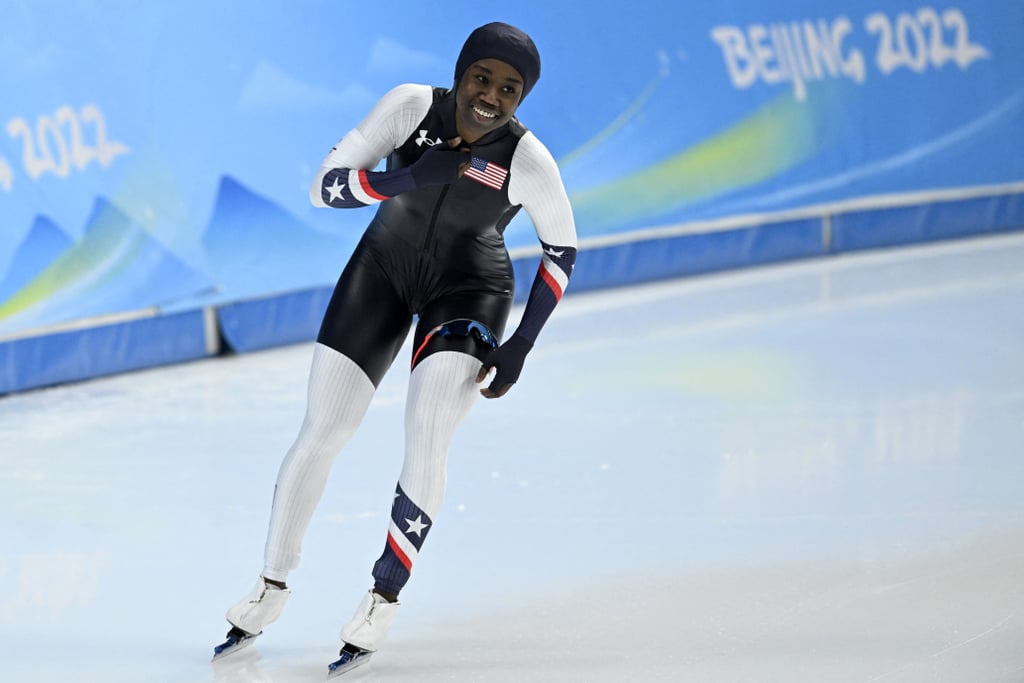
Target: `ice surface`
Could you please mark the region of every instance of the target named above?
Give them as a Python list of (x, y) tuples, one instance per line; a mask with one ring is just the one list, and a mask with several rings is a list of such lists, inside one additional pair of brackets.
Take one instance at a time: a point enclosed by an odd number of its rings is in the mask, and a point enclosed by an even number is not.
[[(353, 681), (701, 681), (870, 682), (1024, 681), (1024, 236), (1016, 235), (786, 265), (565, 298), (541, 336), (518, 386), (504, 399), (478, 402), (452, 447), (447, 502), (418, 561), (390, 640)], [(311, 346), (299, 346), (160, 369), (0, 399), (0, 679), (7, 681), (287, 682), (323, 680), (338, 648), (338, 631), (370, 584), (369, 569), (384, 545), (388, 506), (400, 465), (406, 352), (384, 382), (360, 431), (339, 458), (308, 536), (287, 611), (248, 651), (211, 665), (212, 648), (228, 630), (222, 613), (249, 589), (259, 571), (275, 471), (301, 420)]]

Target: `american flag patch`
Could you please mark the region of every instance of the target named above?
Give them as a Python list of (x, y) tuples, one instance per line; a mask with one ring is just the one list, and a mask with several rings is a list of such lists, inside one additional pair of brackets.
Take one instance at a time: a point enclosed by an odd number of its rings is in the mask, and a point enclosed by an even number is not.
[(466, 170), (464, 175), (485, 185), (497, 190), (501, 189), (508, 174), (508, 169), (502, 167), (496, 164), (474, 156), (471, 160), (469, 168)]

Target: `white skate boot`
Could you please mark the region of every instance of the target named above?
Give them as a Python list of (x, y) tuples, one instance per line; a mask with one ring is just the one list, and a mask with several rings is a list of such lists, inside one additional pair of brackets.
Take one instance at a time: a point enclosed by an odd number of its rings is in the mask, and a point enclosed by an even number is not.
[(232, 626), (225, 642), (215, 648), (214, 659), (236, 652), (251, 644), (255, 637), (259, 635), (265, 626), (276, 621), (282, 612), (292, 590), (267, 583), (261, 576), (255, 587), (242, 600), (227, 611), (226, 619)]
[(340, 653), (340, 658), (329, 666), (328, 678), (334, 678), (368, 662), (369, 658), (379, 647), (386, 638), (400, 603), (388, 601), (371, 590), (364, 597), (350, 622), (343, 627), (340, 635), (345, 644)]

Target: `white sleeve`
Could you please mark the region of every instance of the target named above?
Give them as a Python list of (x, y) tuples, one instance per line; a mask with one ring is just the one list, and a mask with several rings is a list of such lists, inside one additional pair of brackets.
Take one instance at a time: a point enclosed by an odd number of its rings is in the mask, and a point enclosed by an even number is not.
[(521, 204), (526, 210), (541, 241), (549, 245), (577, 248), (577, 240), (574, 219), (569, 201), (556, 163), (548, 150), (529, 130), (521, 139), (512, 158), (508, 194), (511, 204)]
[(430, 85), (406, 84), (396, 87), (383, 96), (364, 119), (338, 142), (324, 160), (310, 187), (310, 200), (315, 207), (326, 207), (321, 194), (323, 178), (332, 169), (342, 168), (372, 170), (384, 158), (403, 143), (426, 114), (433, 102), (433, 89)]

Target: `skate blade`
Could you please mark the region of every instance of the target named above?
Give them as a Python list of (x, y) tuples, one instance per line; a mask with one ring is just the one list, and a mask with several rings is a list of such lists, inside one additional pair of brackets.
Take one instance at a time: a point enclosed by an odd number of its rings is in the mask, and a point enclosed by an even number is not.
[(239, 638), (230, 637), (227, 641), (215, 647), (213, 656), (211, 661), (217, 661), (231, 655), (247, 649), (252, 645), (260, 633)]
[(362, 652), (353, 658), (343, 662), (339, 660), (329, 665), (327, 680), (334, 679), (362, 666), (367, 663), (373, 653), (371, 652)]

